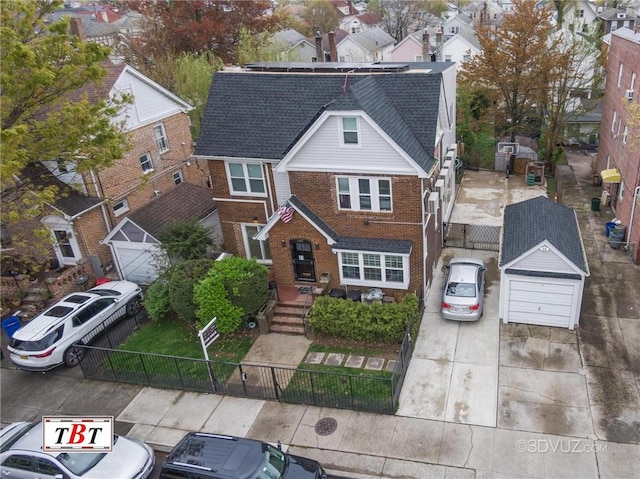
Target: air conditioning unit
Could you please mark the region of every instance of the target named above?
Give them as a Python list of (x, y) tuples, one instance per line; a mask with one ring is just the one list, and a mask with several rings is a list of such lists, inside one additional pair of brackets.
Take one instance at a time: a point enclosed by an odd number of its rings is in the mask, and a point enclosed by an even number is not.
[(442, 195), (444, 191), (445, 184), (443, 179), (438, 179), (435, 184), (435, 189)]
[(439, 174), (438, 178), (446, 180), (448, 178), (449, 174), (449, 168), (442, 168), (439, 173)]
[(604, 190), (602, 192), (601, 198), (601, 202), (602, 206), (608, 206), (610, 198), (610, 195), (608, 191)]
[(632, 89), (628, 89), (627, 91), (626, 89), (625, 95), (626, 99), (631, 100), (633, 99), (634, 91)]
[(434, 214), (437, 212), (439, 204), (439, 196), (438, 192), (431, 192), (428, 198), (427, 207), (427, 214)]

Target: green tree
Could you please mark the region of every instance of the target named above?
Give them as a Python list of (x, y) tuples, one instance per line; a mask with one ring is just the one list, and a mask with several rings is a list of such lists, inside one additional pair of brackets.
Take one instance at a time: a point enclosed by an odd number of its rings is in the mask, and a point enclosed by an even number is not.
[(207, 259), (191, 259), (178, 264), (173, 267), (168, 287), (169, 303), (173, 311), (175, 311), (179, 318), (190, 324), (195, 323), (197, 318), (195, 312), (197, 307), (194, 301), (194, 288), (207, 274), (213, 264), (213, 260)]
[[(108, 57), (109, 49), (96, 43), (84, 41), (68, 33), (68, 20), (47, 23), (47, 17), (61, 6), (62, 1), (36, 0), (5, 0), (0, 3), (1, 24), (0, 29), (0, 60), (2, 67), (0, 78), (0, 112), (2, 169), (0, 176), (0, 185), (3, 195), (2, 222), (7, 224), (13, 221), (37, 215), (40, 206), (56, 199), (61, 192), (54, 186), (39, 186), (37, 182), (16, 184), (13, 178), (23, 176), (27, 168), (47, 159), (71, 163), (78, 173), (109, 166), (122, 157), (129, 146), (126, 135), (114, 120), (121, 108), (130, 98), (94, 98), (77, 94), (80, 88), (93, 85), (88, 91), (95, 90), (106, 73), (101, 65)], [(27, 186), (34, 195), (20, 194)]]
[(410, 33), (426, 27), (432, 21), (439, 18), (443, 12), (447, 11), (447, 4), (445, 0), (371, 0), (368, 5), (368, 10), (379, 14), (382, 18), (381, 24), (383, 29), (398, 41), (402, 40)]
[(307, 21), (313, 35), (317, 32), (323, 33), (327, 33), (331, 31), (335, 31), (338, 27), (340, 22), (341, 14), (329, 0), (311, 0), (306, 3), (306, 10), (302, 17)]
[(168, 257), (174, 262), (204, 258), (210, 248), (216, 246), (211, 234), (211, 230), (198, 221), (177, 221), (170, 224), (162, 230), (158, 236), (161, 243), (161, 247)]
[(198, 307), (196, 313), (199, 328), (205, 326), (213, 317), (217, 318), (218, 330), (222, 333), (228, 333), (236, 331), (242, 325), (242, 320), (254, 316), (266, 302), (268, 298), (268, 271), (266, 267), (257, 263), (254, 259), (249, 259), (237, 257), (231, 257), (220, 261), (216, 261), (206, 276), (194, 289), (194, 299)]
[(529, 119), (536, 110), (543, 93), (549, 86), (554, 55), (557, 50), (557, 40), (550, 37), (552, 29), (550, 8), (546, 6), (539, 7), (537, 0), (515, 0), (513, 13), (504, 16), (504, 20), (500, 26), (479, 25), (476, 30), (478, 40), (482, 48), (482, 53), (471, 57), (470, 61), (464, 63), (460, 78), (462, 83), (474, 89), (485, 89), (490, 92), (498, 108), (497, 137), (508, 133), (514, 142), (517, 133), (523, 132)]

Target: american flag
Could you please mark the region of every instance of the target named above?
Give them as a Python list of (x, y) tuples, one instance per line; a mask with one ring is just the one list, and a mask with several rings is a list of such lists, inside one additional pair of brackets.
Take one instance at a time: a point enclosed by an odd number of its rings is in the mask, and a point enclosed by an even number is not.
[(278, 213), (280, 217), (280, 218), (284, 223), (288, 223), (293, 218), (294, 210), (295, 209), (289, 206), (283, 205), (278, 209)]

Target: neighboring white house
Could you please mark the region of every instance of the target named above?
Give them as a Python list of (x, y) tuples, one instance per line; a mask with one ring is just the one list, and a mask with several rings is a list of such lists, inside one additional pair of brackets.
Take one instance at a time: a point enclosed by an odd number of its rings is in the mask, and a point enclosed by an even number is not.
[(466, 27), (470, 27), (472, 24), (472, 19), (464, 14), (460, 14), (456, 16), (448, 19), (442, 25), (442, 31), (445, 39), (448, 39), (460, 32), (460, 30)]
[(446, 61), (456, 62), (458, 69), (462, 68), (462, 64), (468, 62), (472, 56), (479, 54), (482, 50), (481, 46), (476, 36), (473, 28), (469, 26), (465, 26), (455, 35), (447, 40), (442, 47), (443, 60)]
[(315, 45), (309, 42), (305, 36), (293, 29), (287, 30), (276, 32), (271, 39), (273, 45), (278, 55), (278, 60), (282, 61), (303, 62), (313, 62), (317, 55)]
[(391, 57), (390, 53), (394, 46), (395, 42), (394, 38), (379, 27), (375, 27), (355, 34), (349, 35), (337, 44), (338, 61), (343, 62), (366, 62), (389, 61)]

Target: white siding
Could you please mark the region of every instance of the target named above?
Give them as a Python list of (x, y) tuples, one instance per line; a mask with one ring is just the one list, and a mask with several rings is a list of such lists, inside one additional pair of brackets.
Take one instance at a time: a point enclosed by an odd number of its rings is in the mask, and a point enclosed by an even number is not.
[(284, 205), (291, 195), (291, 191), (288, 173), (284, 172), (272, 171), (274, 179), (275, 190), (278, 206)]
[(340, 133), (338, 117), (330, 116), (326, 120), (288, 163), (286, 169), (292, 171), (322, 171), (364, 173), (382, 173), (390, 175), (399, 174), (416, 174), (416, 171), (407, 160), (400, 155), (397, 150), (368, 123), (363, 117), (359, 117), (359, 146), (340, 146)]
[(561, 273), (569, 273), (573, 274), (577, 273), (577, 270), (566, 262), (563, 258), (551, 250), (542, 253), (538, 248), (515, 263), (509, 265), (509, 268), (532, 271), (556, 272)]
[(518, 279), (511, 277), (509, 283), (509, 297), (507, 318), (510, 322), (569, 328), (573, 329), (572, 318), (575, 314), (574, 305), (576, 298), (577, 281), (561, 280)]
[(125, 93), (134, 95), (134, 103), (124, 112), (119, 115), (115, 120), (117, 122), (125, 121), (127, 130), (135, 129), (142, 124), (170, 116), (184, 110), (181, 105), (149, 83), (143, 81), (126, 70), (125, 70), (113, 87), (112, 94), (118, 94)]

